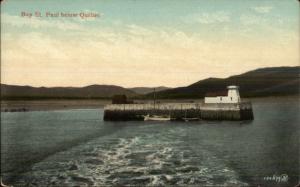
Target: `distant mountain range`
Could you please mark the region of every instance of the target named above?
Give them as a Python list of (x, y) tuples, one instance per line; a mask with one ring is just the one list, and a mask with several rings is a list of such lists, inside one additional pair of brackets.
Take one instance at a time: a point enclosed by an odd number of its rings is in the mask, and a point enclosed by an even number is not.
[[(242, 97), (274, 96), (294, 95), (299, 94), (300, 78), (300, 66), (294, 67), (281, 67), (263, 68), (251, 71), (241, 74), (222, 79), (220, 78), (210, 78), (202, 80), (188, 86), (175, 88), (161, 87), (156, 87), (156, 97), (162, 99), (193, 98), (203, 98), (207, 92), (211, 92), (220, 93), (224, 91), (228, 85), (236, 85), (240, 86), (240, 93)], [(127, 97), (134, 98), (149, 99), (153, 97), (153, 87), (144, 87), (124, 88), (119, 86), (109, 85), (92, 85), (84, 87), (53, 87), (49, 88), (43, 87), (19, 86), (1, 84), (1, 99), (71, 99), (93, 99), (110, 98), (114, 95), (126, 95)]]
[(138, 94), (147, 94), (153, 92), (155, 88), (156, 93), (158, 91), (168, 90), (166, 89), (172, 89), (168, 87), (160, 86), (162, 87), (138, 87), (128, 88), (128, 89), (133, 91)]
[(71, 99), (75, 98), (82, 99), (110, 98), (114, 95), (125, 95), (128, 97), (132, 97), (137, 95), (135, 92), (119, 86), (109, 85), (92, 85), (84, 87), (53, 87), (49, 88), (43, 87), (19, 86), (1, 84), (1, 98), (6, 99), (49, 99), (53, 98), (58, 99), (60, 98), (65, 99)]
[[(300, 79), (299, 75), (300, 71), (300, 65), (295, 67), (281, 67), (263, 68), (251, 71), (241, 74), (222, 79), (220, 78), (210, 78), (202, 80), (188, 86), (176, 88), (158, 92), (156, 94), (156, 98), (166, 98), (170, 99), (175, 98), (201, 98), (205, 97), (205, 93), (212, 92), (220, 93), (225, 90), (228, 85), (238, 85), (240, 88), (240, 93), (242, 97), (274, 96), (293, 95), (299, 94)], [(153, 94), (149, 93), (146, 97), (151, 98)]]

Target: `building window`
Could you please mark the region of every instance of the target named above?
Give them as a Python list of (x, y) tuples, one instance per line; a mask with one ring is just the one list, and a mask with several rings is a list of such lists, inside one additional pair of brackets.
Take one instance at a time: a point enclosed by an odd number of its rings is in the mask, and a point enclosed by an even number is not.
[(232, 98), (231, 96), (231, 100), (232, 102)]

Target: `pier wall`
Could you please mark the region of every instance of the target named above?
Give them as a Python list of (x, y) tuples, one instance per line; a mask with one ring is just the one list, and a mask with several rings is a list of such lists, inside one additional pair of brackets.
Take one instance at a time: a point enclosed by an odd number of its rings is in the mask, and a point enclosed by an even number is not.
[(104, 120), (109, 121), (117, 121), (140, 120), (144, 120), (144, 116), (149, 114), (152, 115), (157, 115), (164, 116), (162, 115), (170, 116), (172, 120), (183, 120), (186, 118), (195, 118), (207, 120), (249, 120), (253, 119), (253, 115), (251, 103), (218, 103), (220, 104), (212, 103), (207, 104), (203, 103), (160, 103), (156, 104), (115, 104), (107, 105), (104, 109)]

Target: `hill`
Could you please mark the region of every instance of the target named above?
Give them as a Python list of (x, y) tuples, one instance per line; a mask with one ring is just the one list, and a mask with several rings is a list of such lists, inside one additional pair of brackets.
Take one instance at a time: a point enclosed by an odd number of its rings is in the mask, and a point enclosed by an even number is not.
[[(263, 68), (251, 71), (241, 74), (222, 79), (220, 78), (210, 78), (202, 80), (188, 86), (175, 88), (160, 87), (156, 87), (156, 97), (160, 99), (197, 98), (201, 98), (205, 97), (205, 94), (210, 92), (221, 93), (225, 90), (227, 85), (236, 85), (240, 86), (240, 93), (242, 97), (278, 96), (291, 95), (299, 95), (300, 77), (300, 66), (294, 67), (281, 67)], [(114, 95), (125, 95), (130, 98), (153, 98), (153, 88), (149, 87), (141, 87), (129, 88), (127, 89), (119, 86), (111, 85), (92, 85), (84, 87), (53, 87), (49, 88), (45, 87), (18, 86), (1, 84), (1, 99), (85, 99), (110, 98)]]
[(92, 85), (84, 87), (53, 87), (49, 88), (43, 87), (19, 86), (1, 84), (1, 99), (59, 99), (81, 99), (110, 98), (114, 95), (123, 94), (128, 97), (132, 97), (138, 95), (132, 91), (122, 87), (111, 85)]
[(159, 87), (138, 87), (128, 88), (128, 89), (133, 91), (138, 94), (147, 94), (153, 92), (154, 88), (155, 88), (156, 91), (161, 91), (166, 90), (171, 88), (167, 87), (161, 86)]
[[(225, 90), (227, 85), (236, 85), (240, 86), (240, 93), (242, 97), (274, 96), (293, 95), (299, 94), (299, 87), (300, 83), (299, 79), (300, 67), (296, 66), (297, 67), (281, 67), (263, 68), (251, 71), (241, 74), (222, 79), (220, 78), (210, 78), (203, 80), (197, 82), (188, 86), (184, 87), (180, 87), (163, 91), (157, 92), (156, 94), (157, 98), (166, 98), (170, 99), (181, 98), (201, 98), (205, 97), (205, 94), (209, 92), (217, 92), (219, 93)], [(149, 93), (144, 97), (151, 98), (153, 94)]]

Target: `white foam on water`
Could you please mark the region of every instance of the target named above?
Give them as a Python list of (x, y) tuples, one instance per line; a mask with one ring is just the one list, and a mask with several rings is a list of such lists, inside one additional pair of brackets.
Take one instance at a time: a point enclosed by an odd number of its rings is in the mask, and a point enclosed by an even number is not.
[[(127, 185), (157, 186), (162, 185), (211, 185), (213, 186), (218, 185), (223, 186), (240, 185), (246, 186), (247, 184), (239, 180), (237, 173), (232, 169), (226, 165), (226, 163), (211, 152), (204, 148), (196, 152), (186, 144), (182, 144), (180, 136), (188, 136), (185, 131), (179, 131), (174, 129), (165, 132), (166, 136), (162, 134), (151, 134), (142, 136), (138, 135), (129, 137), (125, 137), (118, 134), (108, 137), (100, 138), (66, 151), (57, 154), (36, 165), (34, 170), (27, 174), (27, 180), (36, 181), (40, 184), (47, 184), (51, 185), (49, 181), (56, 182), (56, 184), (67, 186), (80, 184), (81, 185), (88, 185), (92, 184), (96, 186)], [(53, 163), (59, 163), (55, 169), (48, 167)], [(71, 162), (65, 158), (72, 158)], [(95, 161), (87, 163), (87, 160)], [(136, 184), (130, 181), (136, 181)]]
[(160, 180), (159, 176), (155, 176), (155, 175), (150, 178), (152, 178), (151, 183), (147, 186), (151, 185), (152, 186), (159, 186), (165, 184)]

